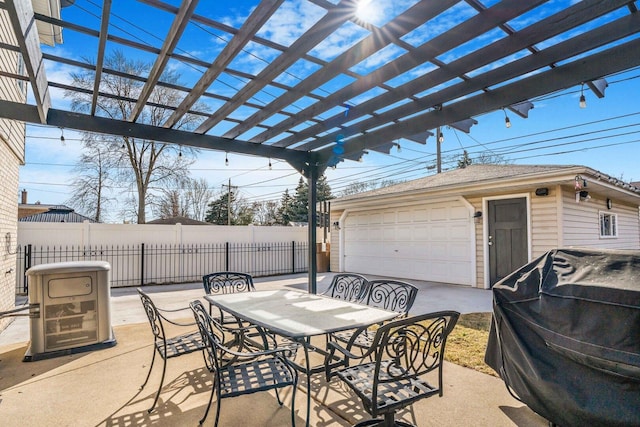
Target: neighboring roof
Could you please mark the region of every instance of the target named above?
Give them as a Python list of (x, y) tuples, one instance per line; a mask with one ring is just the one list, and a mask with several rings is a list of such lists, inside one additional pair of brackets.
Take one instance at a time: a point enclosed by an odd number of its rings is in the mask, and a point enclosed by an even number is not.
[(181, 216), (166, 218), (161, 218), (157, 219), (147, 222), (147, 224), (155, 224), (174, 225), (179, 223), (183, 225), (212, 225), (209, 223), (205, 222), (185, 217)]
[(48, 211), (26, 216), (18, 219), (21, 222), (60, 222), (81, 223), (85, 221), (93, 222), (97, 222), (90, 218), (75, 212), (72, 208), (62, 205), (55, 205), (50, 207)]
[(578, 165), (530, 165), (498, 164), (479, 164), (453, 170), (398, 184), (334, 199), (332, 201), (332, 205), (352, 201), (418, 191), (448, 189), (462, 189), (471, 186), (479, 186), (493, 184), (501, 182), (530, 179), (537, 179), (541, 182), (557, 180), (559, 175), (567, 175), (582, 174), (596, 179), (601, 182), (610, 184), (622, 190), (627, 190), (636, 193), (640, 198), (640, 188), (631, 184), (626, 183), (590, 168)]

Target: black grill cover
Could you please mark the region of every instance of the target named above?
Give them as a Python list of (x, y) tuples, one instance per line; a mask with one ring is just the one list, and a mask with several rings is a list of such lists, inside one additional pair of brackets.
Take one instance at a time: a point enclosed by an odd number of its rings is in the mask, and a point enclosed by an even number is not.
[(493, 287), (493, 321), (485, 358), (486, 363), (498, 372), (507, 385), (530, 408), (551, 422), (561, 426), (640, 426), (640, 252), (579, 249), (556, 249), (509, 275)]

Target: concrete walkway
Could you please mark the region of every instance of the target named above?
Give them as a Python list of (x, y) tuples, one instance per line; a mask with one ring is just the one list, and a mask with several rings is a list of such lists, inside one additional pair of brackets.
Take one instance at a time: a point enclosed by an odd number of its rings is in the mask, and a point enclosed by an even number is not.
[[(118, 345), (107, 349), (31, 362), (21, 362), (29, 341), (28, 318), (17, 318), (0, 336), (0, 424), (4, 426), (40, 425), (45, 426), (196, 426), (206, 407), (211, 387), (211, 378), (199, 353), (169, 360), (164, 388), (156, 410), (150, 415), (145, 410), (151, 403), (160, 378), (160, 369), (155, 367), (148, 385), (142, 390), (138, 390), (146, 375), (151, 358), (151, 337), (146, 317), (134, 288), (112, 289), (112, 323)], [(546, 421), (509, 395), (501, 379), (448, 363), (444, 370), (444, 396), (421, 400), (400, 414), (402, 418), (419, 426), (547, 426)], [(347, 426), (370, 417), (362, 409), (358, 398), (336, 379), (327, 384), (322, 375), (313, 375), (312, 380), (311, 426)], [(284, 395), (284, 407), (280, 408), (273, 393), (262, 393), (223, 400), (219, 426), (290, 426), (291, 391)], [(491, 311), (491, 292), (457, 286), (415, 282), (421, 289), (411, 312), (416, 313), (453, 308), (464, 313)], [(183, 307), (190, 301), (203, 296), (201, 283), (144, 287), (160, 307)], [(297, 288), (307, 289), (306, 274), (255, 279), (257, 289)], [(303, 375), (295, 400), (296, 425), (303, 427), (306, 405)], [(322, 292), (331, 281), (332, 273), (318, 275), (318, 291)], [(204, 425), (214, 425), (211, 413)]]

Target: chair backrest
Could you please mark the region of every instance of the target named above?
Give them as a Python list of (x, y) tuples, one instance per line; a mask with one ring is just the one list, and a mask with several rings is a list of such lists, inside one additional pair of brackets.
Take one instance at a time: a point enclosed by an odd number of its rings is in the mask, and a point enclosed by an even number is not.
[(373, 280), (369, 282), (368, 294), (363, 302), (370, 306), (382, 308), (404, 314), (407, 314), (411, 308), (417, 295), (418, 288), (411, 284), (406, 282), (394, 280), (388, 280)]
[(166, 337), (162, 320), (162, 318), (157, 308), (149, 296), (141, 289), (137, 287), (137, 291), (141, 299), (142, 304), (151, 326), (152, 331), (156, 341), (166, 341)]
[[(375, 350), (375, 360), (376, 366), (374, 384), (396, 382), (405, 379), (418, 377), (438, 369), (438, 386), (428, 394), (442, 393), (442, 366), (447, 338), (457, 322), (460, 314), (455, 311), (441, 311), (408, 317), (386, 323), (377, 330), (372, 346)], [(376, 403), (376, 395), (372, 401)], [(373, 392), (377, 393), (375, 386)]]
[(334, 275), (331, 283), (328, 288), (323, 294), (332, 298), (346, 300), (352, 302), (359, 302), (363, 296), (366, 296), (369, 285), (368, 281), (363, 275), (344, 273)]
[(200, 332), (205, 348), (204, 356), (206, 360), (206, 366), (211, 367), (215, 367), (216, 371), (219, 367), (219, 363), (217, 355), (217, 347), (220, 343), (220, 337), (215, 332), (215, 328), (214, 326), (215, 320), (211, 318), (203, 305), (198, 299), (190, 303), (190, 308), (192, 309), (196, 323)]
[(244, 273), (223, 271), (225, 272), (217, 272), (209, 274), (203, 276), (203, 283), (206, 294), (221, 294), (244, 292), (255, 291), (252, 276)]

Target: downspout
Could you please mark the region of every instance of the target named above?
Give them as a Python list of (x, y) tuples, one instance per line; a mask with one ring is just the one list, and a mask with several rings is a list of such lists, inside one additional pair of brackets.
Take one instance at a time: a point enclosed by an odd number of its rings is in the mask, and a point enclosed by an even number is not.
[(349, 214), (349, 210), (345, 209), (342, 213), (339, 219), (340, 228), (338, 231), (338, 240), (339, 244), (338, 253), (340, 254), (338, 262), (338, 272), (345, 272), (345, 252), (344, 254), (345, 248), (343, 228), (346, 218)]

